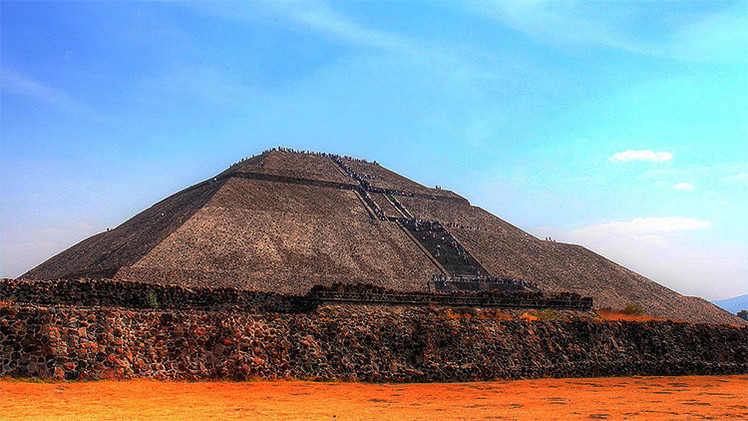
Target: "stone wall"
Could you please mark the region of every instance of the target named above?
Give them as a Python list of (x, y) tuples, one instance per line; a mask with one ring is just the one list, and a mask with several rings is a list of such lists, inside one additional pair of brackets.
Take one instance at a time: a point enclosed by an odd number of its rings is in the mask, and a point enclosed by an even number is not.
[(546, 295), (541, 292), (463, 292), (451, 294), (437, 294), (413, 292), (399, 292), (368, 284), (336, 284), (330, 287), (316, 286), (303, 296), (281, 294), (226, 288), (185, 287), (106, 279), (98, 280), (69, 280), (39, 281), (0, 279), (0, 300), (10, 300), (20, 303), (93, 307), (151, 308), (214, 311), (234, 311), (268, 313), (293, 313), (311, 311), (322, 303), (359, 303), (401, 305), (431, 305), (513, 308), (562, 309), (586, 311), (592, 308), (592, 299), (572, 293), (561, 293)]
[(231, 379), (266, 378), (333, 379), (400, 382), (459, 381), (547, 377), (642, 375), (724, 374), (748, 372), (748, 327), (667, 322), (606, 322), (576, 315), (563, 320), (503, 320), (498, 311), (471, 309), (463, 313), (437, 308), (323, 306), (311, 313), (283, 314), (184, 310), (43, 307), (0, 305), (0, 376), (54, 378), (70, 380), (141, 377), (167, 379)]
[(107, 279), (95, 280), (60, 280), (48, 281), (0, 279), (0, 300), (9, 300), (19, 303), (28, 303), (51, 306), (58, 305), (70, 306), (180, 309), (238, 311), (288, 313), (300, 311), (304, 304), (298, 296), (255, 291), (240, 290), (233, 288), (190, 288), (174, 285), (165, 285)]
[(335, 284), (331, 286), (315, 286), (305, 297), (308, 301), (324, 303), (344, 303), (410, 305), (433, 305), (457, 307), (485, 307), (511, 309), (521, 309), (525, 308), (588, 311), (592, 309), (593, 301), (591, 297), (582, 297), (575, 293), (564, 292), (560, 293), (546, 294), (541, 291), (455, 291), (447, 293), (399, 292), (368, 284)]

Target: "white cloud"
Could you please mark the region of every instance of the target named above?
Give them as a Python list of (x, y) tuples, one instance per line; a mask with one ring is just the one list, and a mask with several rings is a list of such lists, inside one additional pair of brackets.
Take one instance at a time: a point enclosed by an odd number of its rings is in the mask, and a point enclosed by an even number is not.
[(627, 151), (616, 153), (608, 159), (615, 161), (667, 161), (672, 160), (672, 153), (666, 152), (656, 152), (648, 150), (627, 150)]
[(391, 32), (379, 30), (362, 25), (335, 10), (331, 5), (323, 1), (284, 1), (280, 2), (229, 2), (205, 6), (199, 3), (193, 6), (206, 13), (226, 19), (243, 21), (256, 22), (259, 15), (266, 15), (280, 24), (301, 26), (307, 29), (322, 33), (334, 38), (338, 41), (371, 48), (412, 57), (422, 57), (432, 55), (437, 56), (443, 52), (436, 52), (428, 46), (401, 35)]
[(678, 59), (704, 61), (745, 63), (745, 59), (748, 55), (748, 26), (746, 20), (745, 3), (735, 2), (733, 7), (729, 6), (718, 12), (704, 17), (702, 20), (682, 25), (678, 30), (671, 35), (667, 49), (667, 54)]
[(2, 83), (2, 90), (14, 94), (27, 97), (50, 104), (57, 105), (67, 108), (75, 108), (79, 106), (68, 94), (61, 90), (47, 86), (33, 79), (4, 68), (0, 76), (0, 80)]
[(253, 22), (261, 21), (260, 16), (265, 16), (267, 23), (274, 23), (283, 25), (294, 24), (335, 37), (339, 41), (399, 53), (419, 55), (424, 53), (424, 47), (401, 35), (364, 26), (338, 12), (328, 3), (324, 1), (299, 1), (261, 2), (222, 2), (218, 4), (204, 4), (198, 3), (187, 6), (196, 8), (202, 12), (225, 19)]
[(563, 231), (550, 228), (539, 228), (533, 232), (539, 237), (551, 236), (559, 241), (580, 244), (620, 264), (686, 295), (695, 295), (710, 299), (729, 297), (745, 293), (746, 263), (744, 248), (706, 243), (703, 236), (692, 235), (694, 231), (710, 228), (711, 222), (685, 217), (659, 218), (651, 217), (594, 225), (570, 231)]
[(743, 172), (725, 177), (725, 180), (731, 183), (736, 183), (741, 184), (744, 186), (748, 187), (748, 173)]
[[(602, 2), (566, 2), (547, 0), (474, 0), (468, 3), (474, 10), (543, 43), (578, 48), (605, 48), (658, 57), (665, 57), (678, 60), (715, 62), (744, 62), (748, 48), (748, 28), (745, 24), (745, 6), (740, 2), (724, 2), (725, 6), (710, 13), (694, 14), (677, 2), (671, 2), (667, 13), (649, 11), (635, 2), (620, 2), (612, 7), (601, 6)], [(648, 33), (640, 30), (642, 24), (659, 27), (657, 32)], [(609, 12), (618, 9), (614, 14)]]
[(628, 221), (619, 221), (589, 226), (569, 232), (575, 237), (580, 238), (593, 239), (605, 237), (612, 237), (629, 236), (633, 235), (644, 236), (656, 233), (687, 231), (709, 228), (711, 224), (710, 222), (686, 217), (649, 217), (645, 218), (639, 218)]
[(101, 230), (89, 222), (81, 221), (70, 225), (64, 228), (41, 228), (15, 227), (6, 229), (0, 244), (0, 271), (0, 277), (17, 277), (56, 254)]
[(694, 185), (687, 183), (678, 183), (674, 185), (673, 186), (674, 189), (683, 191), (688, 190), (692, 190), (694, 189)]
[(105, 119), (99, 112), (75, 99), (65, 91), (45, 84), (23, 74), (4, 68), (0, 74), (0, 85), (2, 91), (27, 98), (34, 101), (41, 102), (71, 114), (80, 115), (96, 120), (103, 120)]
[(360, 47), (368, 51), (364, 56), (368, 58), (380, 56), (377, 52), (382, 52), (386, 56), (418, 64), (430, 73), (446, 80), (448, 84), (477, 97), (483, 97), (489, 88), (499, 82), (501, 86), (518, 77), (525, 78), (533, 67), (529, 62), (519, 59), (505, 51), (498, 55), (495, 51), (481, 50), (464, 44), (436, 43), (363, 23), (352, 17), (335, 9), (335, 3), (323, 1), (288, 1), (268, 2), (256, 1), (252, 2), (225, 2), (206, 4), (199, 2), (189, 3), (190, 7), (219, 18), (237, 21), (252, 22), (263, 21), (270, 24), (288, 26), (296, 30), (312, 31), (330, 38), (336, 42)]
[(474, 1), (470, 3), (473, 7), (481, 13), (502, 22), (507, 26), (517, 31), (522, 32), (544, 43), (562, 45), (620, 49), (626, 51), (639, 52), (650, 49), (642, 43), (636, 42), (628, 35), (610, 22), (603, 22), (583, 4), (577, 4), (570, 8), (568, 3), (555, 1), (539, 0), (528, 1), (506, 0), (489, 2), (481, 1)]

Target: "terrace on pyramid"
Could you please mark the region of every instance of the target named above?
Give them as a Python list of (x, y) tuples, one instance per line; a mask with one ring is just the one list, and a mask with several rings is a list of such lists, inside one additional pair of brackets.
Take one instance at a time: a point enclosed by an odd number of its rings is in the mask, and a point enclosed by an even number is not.
[[(278, 147), (240, 161), (214, 177), (176, 193), (112, 229), (90, 237), (33, 268), (16, 280), (0, 280), (1, 341), (10, 345), (0, 350), (0, 376), (80, 379), (113, 377), (208, 378), (286, 377), (351, 378), (379, 381), (446, 381), (528, 377), (640, 374), (730, 373), (747, 372), (748, 330), (742, 320), (700, 298), (686, 297), (578, 245), (541, 240), (478, 207), (453, 191), (427, 187), (364, 159)], [(647, 314), (634, 321), (609, 321), (600, 315), (632, 307)]]

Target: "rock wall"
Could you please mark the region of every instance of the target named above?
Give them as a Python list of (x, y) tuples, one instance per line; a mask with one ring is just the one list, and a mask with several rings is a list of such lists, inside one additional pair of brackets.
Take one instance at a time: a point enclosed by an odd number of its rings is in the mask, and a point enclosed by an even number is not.
[(163, 285), (132, 281), (125, 281), (108, 279), (92, 280), (66, 280), (41, 281), (6, 279), (0, 279), (0, 300), (9, 300), (13, 302), (37, 304), (50, 306), (59, 305), (91, 307), (158, 308), (164, 309), (244, 311), (282, 313), (300, 312), (304, 304), (300, 296), (278, 294), (266, 292), (241, 290), (233, 288), (190, 288), (174, 285)]
[(441, 294), (410, 292), (400, 292), (369, 284), (337, 284), (333, 287), (315, 286), (305, 296), (290, 295), (226, 288), (187, 287), (108, 279), (94, 280), (69, 280), (39, 281), (0, 279), (0, 300), (8, 300), (20, 303), (93, 307), (156, 308), (164, 309), (242, 311), (265, 313), (294, 313), (310, 311), (322, 303), (370, 303), (397, 305), (435, 305), (517, 308), (547, 308), (586, 311), (592, 308), (592, 299), (571, 293), (545, 294), (541, 292), (466, 292), (451, 294)]
[(69, 380), (142, 377), (166, 379), (215, 379), (284, 378), (414, 382), (490, 380), (552, 376), (557, 377), (640, 375), (724, 374), (748, 372), (748, 327), (665, 322), (604, 322), (580, 315), (563, 320), (530, 321), (501, 319), (495, 310), (470, 309), (461, 314), (438, 308), (324, 306), (311, 313), (289, 314), (255, 314), (240, 312), (14, 306), (6, 303), (0, 307), (0, 376), (53, 378)]

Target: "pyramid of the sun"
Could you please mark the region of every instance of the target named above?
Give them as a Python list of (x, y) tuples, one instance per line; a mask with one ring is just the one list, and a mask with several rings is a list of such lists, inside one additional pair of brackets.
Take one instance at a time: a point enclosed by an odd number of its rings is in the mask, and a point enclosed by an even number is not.
[(547, 291), (572, 291), (595, 298), (595, 308), (621, 308), (628, 303), (639, 303), (650, 315), (686, 320), (714, 322), (735, 322), (735, 317), (702, 299), (683, 296), (578, 245), (542, 241), (476, 206), (451, 191), (428, 188), (373, 163), (324, 155), (273, 150), (236, 164), (214, 178), (185, 189), (165, 199), (113, 229), (82, 241), (22, 275), (23, 279), (92, 278), (112, 278), (194, 286), (223, 286), (288, 293), (303, 293), (316, 284), (368, 282), (402, 290), (425, 289), (432, 274), (454, 275), (395, 218), (411, 217), (442, 222), (483, 272), (495, 276), (531, 280)]

